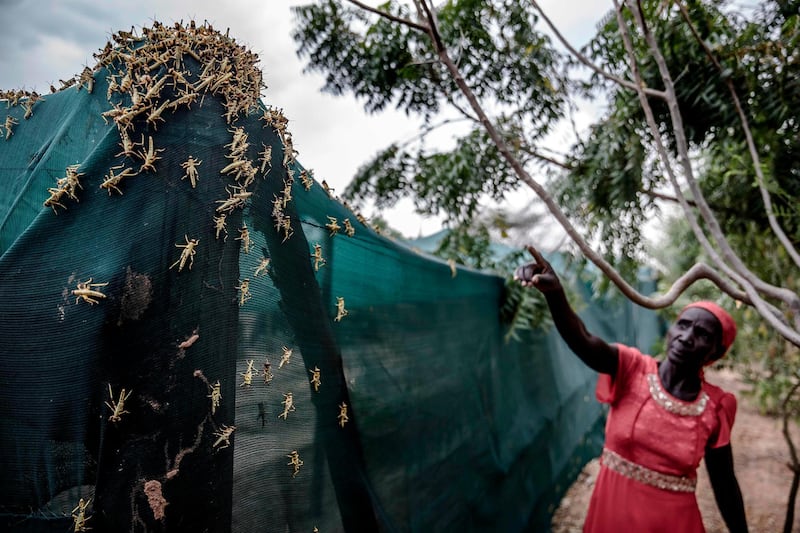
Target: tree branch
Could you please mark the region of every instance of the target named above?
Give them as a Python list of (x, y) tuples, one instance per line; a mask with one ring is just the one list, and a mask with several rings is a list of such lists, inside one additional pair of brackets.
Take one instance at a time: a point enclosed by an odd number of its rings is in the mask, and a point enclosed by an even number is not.
[[(728, 244), (694, 179), (684, 132), (672, 81), (664, 60), (652, 35), (647, 32), (641, 14), (631, 0), (626, 0), (640, 27), (645, 29), (645, 37), (659, 68), (665, 87), (664, 92), (653, 92), (645, 87), (638, 69), (630, 36), (620, 11), (618, 0), (614, 0), (616, 14), (634, 74), (635, 83), (608, 76), (589, 62), (585, 64), (623, 86), (636, 91), (655, 139), (656, 149), (664, 162), (667, 174), (694, 233), (704, 248), (728, 279), (709, 266), (702, 263), (696, 264), (675, 282), (666, 294), (658, 297), (646, 297), (637, 291), (599, 254), (591, 248), (543, 186), (531, 177), (522, 164), (514, 155), (466, 82), (441, 39), (435, 12), (426, 0), (414, 0), (421, 17), (427, 20), (427, 25), (414, 23), (362, 5), (356, 0), (348, 0), (356, 5), (387, 18), (426, 32), (431, 39), (437, 54), (501, 154), (520, 179), (537, 194), (560, 225), (585, 256), (596, 265), (625, 296), (633, 302), (650, 309), (665, 307), (673, 303), (686, 288), (699, 279), (708, 279), (725, 293), (756, 308), (762, 316), (785, 338), (800, 347), (800, 333), (786, 324), (778, 309), (761, 298), (759, 291), (787, 303), (797, 323), (800, 300), (791, 290), (769, 285), (747, 270)], [(679, 161), (697, 205), (690, 206), (682, 191), (669, 160), (669, 155), (660, 137), (660, 132), (648, 100), (648, 95), (666, 99), (672, 117), (679, 157)], [(698, 209), (727, 260), (738, 268), (731, 268), (722, 258), (701, 229), (692, 209)], [(581, 55), (569, 47), (557, 31), (556, 34), (580, 60)], [(542, 13), (548, 24), (552, 25)], [(534, 1), (536, 9), (541, 11)]]
[[(532, 5), (537, 11), (557, 38), (570, 53), (583, 64), (601, 76), (620, 85), (633, 91), (637, 90), (636, 85), (632, 82), (614, 75), (605, 71), (595, 64), (587, 57), (571, 45), (550, 20), (535, 0), (531, 0)], [(648, 88), (644, 88), (646, 95), (662, 99), (666, 99), (666, 95), (664, 92)]]
[(399, 23), (422, 32), (428, 33), (430, 29), (426, 26), (410, 20), (392, 14), (367, 5), (357, 0), (347, 0), (351, 3), (362, 9), (378, 15), (393, 22)]
[(428, 32), (433, 42), (437, 52), (442, 51), (446, 52), (446, 48), (441, 38), (438, 28), (438, 23), (435, 11), (428, 4), (427, 0), (415, 0), (415, 2), (421, 11), (428, 20)]
[(470, 114), (466, 109), (462, 108), (460, 104), (456, 103), (454, 99), (450, 95), (446, 95), (447, 101), (461, 114), (467, 119), (477, 123), (479, 122), (478, 118)]
[[(477, 98), (465, 81), (459, 70), (439, 41), (434, 40), (438, 55), (448, 70), (499, 151), (514, 170), (518, 177), (534, 191), (545, 204), (550, 212), (585, 256), (597, 266), (620, 290), (627, 298), (637, 304), (650, 309), (662, 308), (672, 304), (683, 291), (695, 281), (702, 279), (709, 279), (724, 292), (732, 297), (750, 303), (749, 297), (707, 265), (700, 263), (693, 267), (677, 280), (665, 295), (656, 298), (644, 296), (624, 280), (620, 275), (601, 255), (594, 251), (582, 237), (544, 187), (531, 177), (517, 158), (513, 155), (497, 129), (484, 111)], [(433, 39), (438, 33), (433, 15), (427, 5), (421, 2), (424, 6)]]
[(572, 170), (572, 167), (568, 164), (558, 160), (550, 156), (544, 154), (540, 152), (529, 146), (526, 142), (525, 144), (520, 147), (520, 150), (533, 157), (542, 161), (558, 167), (564, 170)]
[[(651, 190), (642, 190), (641, 193), (652, 198), (669, 202), (679, 204), (680, 206), (680, 202), (677, 197)], [(722, 208), (715, 205), (714, 207), (715, 211), (733, 214), (735, 213), (732, 209), (723, 207)], [(690, 199), (686, 199), (686, 204), (696, 209), (696, 203)]]
[[(642, 193), (653, 198), (680, 204), (680, 200), (676, 197), (654, 191), (648, 190), (643, 190)], [(686, 199), (687, 204), (694, 207), (697, 205), (691, 200)]]
[[(447, 118), (435, 124), (430, 124), (423, 126), (421, 131), (419, 133), (408, 138), (403, 142), (398, 145), (398, 149), (404, 149), (410, 145), (421, 140), (434, 130), (464, 119), (453, 119)], [(477, 118), (473, 121), (477, 122)]]

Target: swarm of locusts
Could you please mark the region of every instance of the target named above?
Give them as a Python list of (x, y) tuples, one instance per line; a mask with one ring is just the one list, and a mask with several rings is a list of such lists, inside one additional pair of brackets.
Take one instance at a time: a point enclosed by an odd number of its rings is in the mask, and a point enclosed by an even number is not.
[[(170, 116), (182, 109), (191, 111), (193, 106), (201, 106), (208, 95), (218, 97), (224, 105), (226, 122), (231, 126), (242, 116), (251, 114), (257, 110), (261, 90), (265, 87), (257, 56), (228, 36), (216, 31), (210, 24), (196, 25), (193, 21), (184, 27), (180, 22), (168, 27), (155, 21), (151, 28), (144, 27), (139, 37), (132, 28), (130, 32), (118, 32), (95, 57), (97, 61), (94, 72), (105, 68), (108, 73), (107, 98), (111, 107), (102, 114), (105, 121), (115, 123), (120, 136), (121, 153), (131, 164), (138, 163), (138, 170), (126, 179), (144, 172), (157, 172), (160, 149), (154, 145), (153, 137), (137, 131), (146, 125), (148, 130), (155, 132), (167, 122)], [(200, 160), (191, 154), (184, 166), (189, 183), (195, 188), (200, 175)], [(246, 186), (240, 183), (243, 172), (239, 172), (233, 185), (241, 195)], [(244, 150), (237, 153), (236, 168), (246, 167)], [(79, 87), (85, 86), (90, 91), (89, 76), (84, 76), (76, 81)]]
[[(116, 33), (101, 52), (94, 55), (97, 60), (96, 71), (105, 66), (109, 72), (107, 96), (114, 108), (105, 115), (114, 121), (121, 131), (129, 129), (137, 120), (146, 122), (156, 127), (165, 120), (166, 114), (199, 102), (209, 93), (221, 97), (226, 109), (225, 118), (230, 125), (239, 117), (253, 111), (257, 106), (261, 90), (264, 86), (257, 56), (231, 38), (216, 31), (208, 24), (197, 26), (193, 21), (186, 28), (180, 22), (168, 27), (156, 21), (151, 28), (143, 28), (141, 38), (133, 31)], [(187, 64), (189, 57), (197, 63), (190, 69)], [(126, 97), (114, 100), (115, 95)]]
[[(257, 155), (248, 153), (250, 146), (243, 129), (235, 125), (240, 117), (263, 111), (264, 126), (273, 128), (285, 147), (284, 166), (294, 161), (295, 152), (286, 126), (288, 121), (278, 109), (259, 107), (259, 98), (264, 85), (258, 57), (234, 39), (217, 31), (209, 24), (198, 25), (192, 20), (187, 26), (177, 22), (172, 27), (155, 21), (151, 27), (143, 27), (139, 36), (134, 29), (116, 32), (103, 49), (94, 55), (97, 62), (93, 68), (85, 67), (81, 74), (61, 83), (61, 91), (73, 87), (77, 90), (95, 91), (97, 76), (105, 75), (107, 83), (106, 96), (110, 107), (102, 113), (103, 120), (116, 126), (120, 140), (119, 163), (109, 168), (101, 187), (111, 194), (124, 195), (124, 182), (145, 173), (156, 173), (165, 149), (156, 146), (157, 133), (175, 113), (202, 106), (207, 97), (217, 97), (224, 107), (223, 117), (230, 127), (231, 139), (226, 156), (230, 161), (219, 173), (232, 181), (228, 187), (228, 196), (217, 201), (215, 220), (245, 206), (252, 192), (248, 189), (259, 173), (264, 176), (272, 169), (271, 152), (266, 147)], [(182, 166), (185, 170), (184, 178), (194, 188), (202, 177), (201, 160), (190, 153)], [(63, 194), (59, 187), (53, 187), (45, 204), (55, 211), (68, 209), (63, 200), (79, 201), (76, 196)], [(36, 102), (37, 96), (14, 92), (2, 94), (10, 101)], [(287, 220), (282, 217), (276, 221), (283, 229)], [(6, 128), (10, 136), (13, 124)], [(210, 221), (214, 229), (218, 222)]]
[[(250, 188), (259, 176), (265, 178), (273, 168), (273, 160), (284, 168), (283, 186), (273, 200), (272, 219), (284, 242), (294, 234), (293, 219), (287, 212), (294, 184), (294, 165), (297, 153), (283, 110), (259, 104), (261, 92), (265, 87), (257, 56), (226, 33), (222, 34), (207, 23), (199, 25), (193, 21), (168, 25), (155, 21), (151, 27), (114, 33), (103, 49), (93, 55), (97, 62), (69, 80), (61, 80), (61, 91), (68, 89), (91, 92), (104, 89), (109, 106), (102, 114), (103, 121), (116, 127), (120, 140), (115, 162), (108, 169), (100, 186), (110, 197), (124, 195), (125, 183), (144, 174), (157, 174), (166, 149), (158, 146), (158, 133), (177, 112), (189, 112), (202, 106), (206, 98), (214, 98), (222, 103), (231, 141), (224, 145), (227, 162), (215, 177), (226, 180), (226, 195), (215, 201), (214, 212), (208, 221), (215, 240), (227, 237), (226, 220), (233, 211), (246, 208), (254, 191)], [(83, 189), (80, 164), (65, 168), (66, 177), (57, 179), (44, 203), (57, 214), (79, 201), (78, 191)], [(264, 127), (273, 130), (282, 149), (282, 154), (273, 154), (273, 146), (262, 144), (253, 147), (244, 128), (236, 124), (239, 119), (254, 114), (258, 115)], [(182, 181), (196, 188), (206, 170), (197, 154), (187, 154), (181, 165), (183, 172)], [(43, 98), (37, 94), (20, 91), (7, 91), (0, 94), (11, 105), (25, 105), (27, 119), (33, 114), (33, 105)], [(178, 264), (187, 264), (188, 253), (202, 255), (202, 248), (185, 248), (179, 232), (175, 237), (177, 247), (183, 250), (172, 259)], [(302, 170), (299, 175), (303, 188), (309, 190), (313, 182), (313, 171)], [(2, 126), (6, 138), (11, 137), (17, 121), (10, 116)], [(352, 238), (356, 230), (345, 218), (345, 233)], [(247, 253), (249, 239), (237, 238)], [(355, 215), (361, 224), (367, 224), (363, 217)], [(97, 83), (101, 76), (105, 77), (106, 84)]]
[[(252, 150), (246, 131), (235, 124), (239, 118), (256, 112), (262, 113), (261, 120), (277, 134), (284, 148), (283, 165), (289, 175), (295, 153), (287, 127), (288, 122), (281, 110), (259, 106), (260, 93), (264, 86), (257, 56), (228, 36), (216, 31), (210, 24), (196, 25), (193, 21), (184, 27), (180, 22), (168, 27), (157, 22), (150, 28), (143, 28), (141, 37), (133, 31), (116, 33), (102, 51), (95, 55), (98, 63), (94, 70), (106, 69), (109, 74), (107, 93), (110, 109), (102, 114), (104, 119), (115, 124), (120, 136), (121, 155), (132, 164), (126, 172), (109, 172), (109, 182), (103, 187), (121, 194), (120, 181), (147, 171), (156, 172), (162, 149), (155, 146), (153, 136), (136, 131), (147, 125), (147, 131), (156, 131), (168, 121), (170, 116), (180, 110), (200, 106), (209, 95), (219, 98), (225, 109), (223, 116), (229, 126), (230, 142), (225, 145), (227, 162), (218, 174), (229, 182), (226, 186), (227, 195), (215, 201), (214, 214), (209, 223), (215, 239), (226, 236), (225, 220), (234, 210), (246, 208), (252, 193), (251, 186), (259, 176), (266, 177), (272, 168), (271, 147), (261, 146), (261, 151)], [(194, 188), (202, 178), (201, 160), (191, 153), (182, 165), (186, 172), (183, 177)], [(290, 219), (281, 212), (274, 215), (277, 229), (291, 235)], [(283, 190), (284, 203), (291, 199), (291, 176)], [(176, 261), (186, 263), (188, 249), (184, 247)], [(249, 240), (240, 239), (245, 251), (249, 251)], [(78, 87), (87, 85), (77, 80)], [(192, 248), (193, 255), (201, 250)]]
[[(243, 116), (260, 113), (263, 123), (277, 134), (283, 149), (282, 157), (276, 157), (287, 171), (283, 191), (276, 199), (272, 214), (276, 228), (286, 240), (293, 234), (292, 221), (284, 210), (291, 197), (293, 165), (297, 153), (282, 110), (259, 105), (261, 90), (265, 87), (257, 56), (226, 33), (222, 34), (207, 23), (200, 25), (191, 20), (185, 27), (181, 21), (167, 26), (155, 20), (151, 27), (142, 27), (139, 33), (134, 29), (114, 33), (103, 49), (94, 54), (95, 65), (66, 80), (60, 80), (60, 89), (50, 86), (51, 93), (69, 89), (95, 91), (99, 75), (108, 81), (105, 86), (109, 109), (102, 113), (104, 121), (115, 125), (119, 132), (122, 162), (109, 168), (101, 185), (110, 195), (123, 195), (124, 183), (144, 173), (156, 173), (165, 149), (157, 147), (154, 136), (173, 114), (201, 106), (208, 95), (218, 98), (225, 107), (224, 116), (233, 138), (226, 156), (230, 161), (221, 173), (233, 179), (227, 196), (217, 201), (215, 221), (216, 235), (221, 234), (218, 221), (236, 208), (243, 208), (252, 192), (247, 190), (259, 171), (265, 177), (272, 168), (272, 147), (263, 145), (257, 156), (247, 153), (250, 147), (246, 136), (234, 123)], [(33, 115), (33, 106), (44, 98), (34, 92), (18, 91), (0, 91), (0, 100), (7, 100), (9, 107), (20, 104), (26, 108), (25, 119)], [(55, 213), (68, 208), (61, 200), (78, 201), (78, 196), (65, 195), (57, 185), (47, 189), (51, 196), (44, 201)], [(202, 161), (193, 154), (188, 154), (183, 178), (194, 188), (200, 178)], [(0, 127), (7, 140), (13, 135), (17, 121), (9, 115)], [(310, 189), (312, 171), (302, 171), (301, 176), (305, 190)], [(366, 221), (357, 215), (358, 220), (366, 225)]]

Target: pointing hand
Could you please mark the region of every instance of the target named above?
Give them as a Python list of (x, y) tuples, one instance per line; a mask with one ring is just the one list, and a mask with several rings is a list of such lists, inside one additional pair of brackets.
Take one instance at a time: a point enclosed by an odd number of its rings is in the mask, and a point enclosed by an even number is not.
[(551, 266), (533, 246), (528, 245), (526, 248), (533, 257), (534, 261), (521, 266), (517, 268), (514, 274), (514, 279), (519, 281), (523, 286), (530, 287), (534, 287), (542, 292), (549, 292), (557, 290), (561, 290), (561, 285), (557, 276)]

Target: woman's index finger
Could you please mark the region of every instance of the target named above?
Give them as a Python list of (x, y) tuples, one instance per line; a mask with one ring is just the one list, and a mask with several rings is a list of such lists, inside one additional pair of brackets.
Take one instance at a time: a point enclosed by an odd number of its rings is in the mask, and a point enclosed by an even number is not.
[(533, 256), (537, 264), (544, 265), (548, 263), (536, 248), (528, 244), (527, 249), (532, 256)]

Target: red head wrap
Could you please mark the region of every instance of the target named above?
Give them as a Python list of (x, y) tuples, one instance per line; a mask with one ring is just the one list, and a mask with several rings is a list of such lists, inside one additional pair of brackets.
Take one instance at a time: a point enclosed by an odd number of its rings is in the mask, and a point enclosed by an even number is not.
[(734, 341), (737, 332), (737, 328), (734, 320), (731, 315), (716, 303), (709, 301), (698, 301), (689, 304), (681, 310), (681, 315), (687, 308), (700, 308), (709, 312), (715, 316), (721, 325), (721, 343), (724, 350), (722, 356), (727, 351)]

